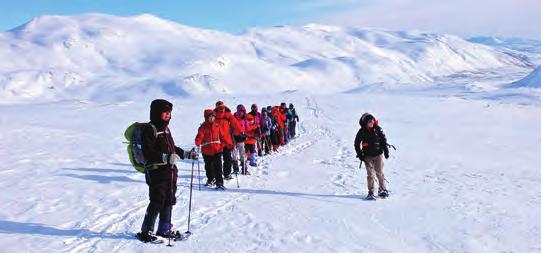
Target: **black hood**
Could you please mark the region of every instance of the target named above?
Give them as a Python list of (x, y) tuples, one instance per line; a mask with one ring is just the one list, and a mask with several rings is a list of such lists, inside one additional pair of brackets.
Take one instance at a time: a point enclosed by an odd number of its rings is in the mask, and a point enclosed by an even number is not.
[(172, 111), (173, 107), (172, 103), (168, 102), (167, 100), (161, 99), (157, 99), (153, 101), (152, 100), (150, 111), (150, 120), (158, 129), (162, 129), (166, 126), (167, 126), (169, 122), (166, 122), (161, 119), (161, 113), (168, 111)]
[(359, 123), (362, 128), (366, 128), (366, 125), (369, 120), (375, 119), (376, 118), (372, 115), (368, 113), (364, 113), (359, 120)]

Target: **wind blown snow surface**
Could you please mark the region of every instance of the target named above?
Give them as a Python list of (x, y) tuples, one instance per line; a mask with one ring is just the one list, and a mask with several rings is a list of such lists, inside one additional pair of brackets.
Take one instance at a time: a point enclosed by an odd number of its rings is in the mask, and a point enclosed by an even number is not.
[[(42, 17), (0, 36), (0, 56), (12, 58), (12, 63), (1, 62), (0, 147), (0, 236), (1, 252), (413, 252), (541, 252), (541, 222), (538, 218), (541, 207), (541, 158), (538, 154), (541, 149), (541, 106), (539, 88), (508, 87), (510, 82), (521, 79), (533, 70), (529, 62), (490, 47), (477, 45), (449, 35), (375, 31), (314, 25), (250, 30), (240, 36), (186, 27), (146, 15), (130, 18), (121, 18), (102, 15), (85, 15), (73, 17)], [(129, 165), (123, 131), (134, 121), (148, 121), (150, 101), (163, 97), (174, 103), (171, 129), (177, 145), (187, 149), (192, 147), (198, 126), (203, 120), (203, 109), (212, 108), (218, 98), (233, 108), (238, 104), (274, 105), (283, 102), (294, 103), (301, 118), (296, 138), (278, 152), (258, 159), (258, 166), (250, 168), (252, 176), (239, 176), (239, 189), (235, 179), (226, 182), (225, 192), (198, 186), (205, 180), (203, 170), (199, 177), (197, 162), (180, 161), (177, 202), (173, 210), (173, 224), (183, 232), (187, 228), (190, 182), (194, 168), (193, 208), (191, 215), (191, 237), (186, 241), (174, 242), (174, 247), (141, 243), (133, 237), (140, 229), (148, 199), (148, 191), (143, 175)], [(355, 157), (353, 143), (360, 115), (368, 110), (378, 118), (390, 142), (398, 148), (385, 163), (385, 174), (390, 192), (390, 198), (366, 202), (366, 172)], [(143, 32), (131, 31), (135, 23)], [(156, 28), (165, 34), (156, 39)], [(65, 53), (75, 48), (77, 53)]]
[[(175, 243), (176, 250), (192, 252), (529, 252), (541, 250), (541, 224), (537, 218), (541, 202), (539, 162), (541, 109), (536, 107), (447, 98), (365, 93), (307, 97), (293, 92), (280, 98), (295, 103), (302, 118), (299, 128), (299, 136), (278, 153), (258, 159), (259, 167), (251, 168), (252, 176), (239, 176), (240, 189), (234, 180), (226, 182), (227, 192), (204, 188), (198, 190), (199, 177), (196, 166), (191, 229), (193, 236), (187, 241)], [(1, 176), (0, 243), (4, 252), (163, 252), (167, 246), (142, 244), (133, 237), (140, 227), (148, 200), (144, 177), (128, 164), (122, 132), (132, 121), (146, 121), (149, 101), (133, 103), (103, 103), (66, 101), (57, 103), (25, 105), (5, 105), (1, 107)], [(358, 167), (352, 145), (358, 118), (365, 110), (375, 113), (387, 133), (390, 142), (398, 147), (386, 162), (385, 170), (391, 195), (389, 199), (370, 202), (361, 200), (366, 194), (366, 172)], [(173, 99), (175, 105), (171, 127), (178, 146), (191, 147), (204, 108), (211, 107), (215, 99)], [(178, 204), (174, 207), (173, 222), (180, 230), (186, 230), (191, 162), (180, 162)], [(277, 104), (277, 97), (224, 97), (230, 104), (243, 103)]]

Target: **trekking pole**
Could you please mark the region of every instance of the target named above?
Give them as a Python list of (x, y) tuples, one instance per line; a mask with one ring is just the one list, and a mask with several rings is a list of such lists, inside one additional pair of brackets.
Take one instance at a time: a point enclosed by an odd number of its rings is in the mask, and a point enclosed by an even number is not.
[[(197, 159), (198, 174), (199, 182), (199, 191), (201, 191), (201, 179), (200, 170), (200, 166), (199, 159)], [(200, 150), (199, 146), (198, 148), (197, 146), (197, 154), (199, 154)]]
[(192, 170), (190, 186), (189, 203), (189, 213), (188, 217), (187, 232), (186, 230), (185, 234), (190, 235), (191, 234), (190, 229), (191, 214), (192, 200), (193, 179), (194, 175), (194, 166), (195, 162), (196, 161), (192, 160)]

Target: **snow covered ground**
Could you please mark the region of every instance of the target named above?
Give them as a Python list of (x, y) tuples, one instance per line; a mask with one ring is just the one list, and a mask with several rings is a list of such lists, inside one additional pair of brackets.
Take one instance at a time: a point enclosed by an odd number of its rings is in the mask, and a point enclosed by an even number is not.
[[(537, 131), (541, 120), (541, 107), (454, 98), (383, 94), (375, 92), (314, 96), (292, 93), (279, 96), (221, 97), (229, 104), (245, 103), (276, 104), (283, 100), (295, 103), (301, 116), (298, 137), (278, 153), (259, 159), (259, 166), (252, 169), (253, 176), (239, 176), (240, 188), (236, 188), (236, 180), (226, 182), (227, 192), (195, 188), (193, 197), (192, 236), (188, 241), (176, 243), (176, 248), (192, 252), (541, 252), (541, 224), (537, 217), (541, 207), (540, 170), (541, 134)], [(143, 176), (128, 165), (122, 133), (131, 122), (147, 120), (149, 100), (130, 103), (104, 103), (73, 101), (26, 105), (4, 105), (0, 107), (1, 159), (0, 186), (4, 193), (0, 197), (0, 242), (3, 252), (160, 252), (170, 250), (164, 245), (145, 245), (134, 239), (132, 234), (139, 230), (147, 202), (147, 190)], [(359, 168), (352, 146), (359, 115), (367, 110), (378, 116), (390, 142), (398, 147), (387, 161), (385, 170), (391, 192), (391, 198), (374, 202), (363, 201), (366, 191), (366, 172)], [(216, 98), (174, 99), (172, 130), (178, 146), (191, 147), (203, 110), (212, 105)], [(182, 230), (186, 230), (191, 162), (181, 162), (178, 202), (174, 209), (173, 223)]]
[[(398, 32), (371, 31), (315, 25), (250, 30), (239, 36), (178, 26), (146, 15), (128, 19), (91, 15), (72, 18), (38, 18), (23, 27), (1, 35), (0, 55), (15, 61), (1, 63), (0, 102), (0, 252), (337, 252), (541, 252), (541, 222), (538, 218), (541, 205), (541, 158), (538, 154), (541, 149), (541, 94), (533, 66), (538, 64), (535, 53), (503, 50), (470, 43), (453, 36)], [(294, 103), (301, 118), (298, 137), (277, 153), (258, 159), (258, 168), (251, 168), (252, 176), (239, 176), (240, 189), (234, 180), (226, 182), (227, 191), (220, 192), (195, 185), (191, 225), (192, 237), (169, 248), (164, 245), (143, 244), (133, 237), (140, 227), (148, 200), (144, 176), (129, 166), (123, 134), (125, 128), (135, 121), (148, 121), (150, 101), (158, 97), (168, 99), (174, 103), (171, 127), (177, 146), (192, 148), (197, 128), (203, 120), (203, 109), (211, 108), (219, 98), (233, 108), (238, 104), (276, 105), (282, 102)], [(398, 148), (386, 162), (385, 171), (391, 196), (386, 200), (366, 201), (366, 172), (355, 157), (353, 143), (360, 115), (368, 110), (379, 119), (390, 143)], [(183, 160), (179, 165), (178, 200), (173, 212), (173, 224), (182, 231), (186, 230), (192, 162)], [(159, 37), (166, 45), (145, 48), (140, 33), (122, 33), (130, 22), (142, 22), (153, 35), (168, 30), (176, 40), (187, 32), (192, 36), (175, 44), (167, 37)], [(105, 18), (110, 30), (91, 30)], [(63, 29), (72, 30), (83, 37), (64, 38)], [(405, 84), (389, 77), (395, 74), (407, 79)], [(524, 78), (520, 86), (509, 84)], [(245, 92), (242, 87), (252, 87), (253, 92)], [(64, 52), (79, 47), (74, 53)]]

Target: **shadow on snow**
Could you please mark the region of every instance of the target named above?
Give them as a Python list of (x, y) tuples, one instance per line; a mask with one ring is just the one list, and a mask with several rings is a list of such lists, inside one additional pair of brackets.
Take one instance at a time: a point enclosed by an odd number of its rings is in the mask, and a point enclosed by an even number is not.
[(128, 233), (123, 233), (115, 234), (104, 232), (96, 232), (85, 229), (63, 229), (52, 227), (47, 226), (43, 224), (35, 223), (28, 223), (8, 221), (0, 221), (0, 234), (23, 234), (36, 235), (59, 236), (72, 236), (84, 238), (120, 239), (132, 239), (135, 237)]

